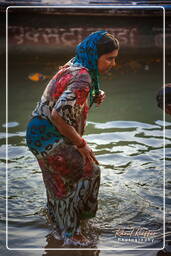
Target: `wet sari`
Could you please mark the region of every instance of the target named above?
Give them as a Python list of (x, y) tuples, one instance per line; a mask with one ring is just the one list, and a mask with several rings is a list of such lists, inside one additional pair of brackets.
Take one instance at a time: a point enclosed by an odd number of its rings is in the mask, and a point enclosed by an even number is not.
[(97, 200), (100, 182), (100, 168), (95, 164), (90, 164), (88, 161), (84, 162), (82, 157), (74, 144), (67, 138), (61, 134), (53, 124), (51, 118), (51, 113), (52, 109), (56, 110), (58, 114), (83, 137), (89, 108), (88, 105), (88, 99), (91, 88), (91, 77), (86, 67), (69, 65), (64, 67), (51, 79), (44, 92), (39, 103), (33, 112), (32, 117), (28, 124), (26, 137), (27, 145), (37, 159), (42, 172), (43, 180), (46, 188), (47, 196), (47, 201), (48, 211), (52, 220), (61, 236), (64, 238), (72, 237), (78, 230), (82, 219), (94, 217), (97, 210)]

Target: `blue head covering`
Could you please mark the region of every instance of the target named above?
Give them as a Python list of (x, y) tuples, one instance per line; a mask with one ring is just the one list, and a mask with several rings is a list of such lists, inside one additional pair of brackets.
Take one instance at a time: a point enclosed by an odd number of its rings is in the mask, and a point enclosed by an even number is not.
[(97, 43), (102, 37), (104, 35), (108, 33), (105, 31), (98, 31), (91, 34), (87, 37), (80, 43), (77, 45), (76, 50), (76, 55), (73, 60), (73, 65), (77, 66), (81, 66), (85, 67), (89, 70), (92, 81), (92, 87), (90, 91), (90, 106), (92, 105), (94, 96), (99, 94), (99, 88), (100, 90), (99, 83), (99, 77), (98, 66), (97, 59), (98, 61)]

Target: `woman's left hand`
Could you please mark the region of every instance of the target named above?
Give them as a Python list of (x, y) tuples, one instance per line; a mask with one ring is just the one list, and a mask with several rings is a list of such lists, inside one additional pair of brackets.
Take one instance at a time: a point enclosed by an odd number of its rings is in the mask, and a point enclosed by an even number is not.
[(101, 90), (100, 91), (99, 95), (96, 95), (96, 96), (94, 100), (94, 101), (97, 105), (98, 107), (102, 102), (103, 104), (104, 99), (105, 101), (106, 96), (105, 92)]

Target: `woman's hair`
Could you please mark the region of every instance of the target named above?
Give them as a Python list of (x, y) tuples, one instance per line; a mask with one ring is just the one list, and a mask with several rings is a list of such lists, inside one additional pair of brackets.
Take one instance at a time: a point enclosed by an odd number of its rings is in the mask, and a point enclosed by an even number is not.
[(156, 96), (157, 106), (161, 108), (162, 110), (163, 108), (163, 103), (164, 97), (163, 93), (165, 92), (165, 106), (170, 105), (171, 103), (171, 84), (167, 84), (166, 83), (165, 88), (162, 88), (158, 91)]
[(113, 51), (114, 50), (118, 50), (119, 48), (119, 41), (112, 35), (108, 33), (107, 33), (101, 37), (97, 43), (97, 53), (99, 58), (101, 55), (109, 53)]

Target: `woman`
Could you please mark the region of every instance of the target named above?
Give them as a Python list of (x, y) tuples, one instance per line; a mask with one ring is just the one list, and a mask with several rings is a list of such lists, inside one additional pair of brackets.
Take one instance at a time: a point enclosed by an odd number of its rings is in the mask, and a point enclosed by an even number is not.
[(115, 59), (118, 54), (119, 44), (117, 40), (105, 31), (99, 31), (91, 34), (80, 43), (76, 48), (76, 56), (61, 68), (48, 84), (42, 96), (41, 100), (32, 114), (32, 118), (28, 125), (26, 138), (28, 147), (36, 157), (41, 168), (47, 193), (48, 211), (60, 234), (65, 243), (79, 245), (83, 246), (88, 245), (89, 241), (80, 231), (80, 224), (81, 220), (90, 218), (95, 216), (97, 209), (97, 199), (100, 182), (100, 168), (93, 152), (86, 142), (82, 137), (86, 123), (87, 115), (89, 108), (94, 102), (100, 104), (104, 101), (105, 95), (99, 88), (99, 73), (104, 73), (111, 69), (115, 64)]
[[(171, 114), (171, 83), (167, 83), (169, 84), (166, 84), (164, 88), (162, 88), (158, 91), (156, 96), (157, 106), (161, 108), (162, 109), (164, 108), (165, 109), (165, 113), (169, 114), (170, 116)], [(165, 100), (164, 105), (166, 106), (163, 106), (163, 100)]]

